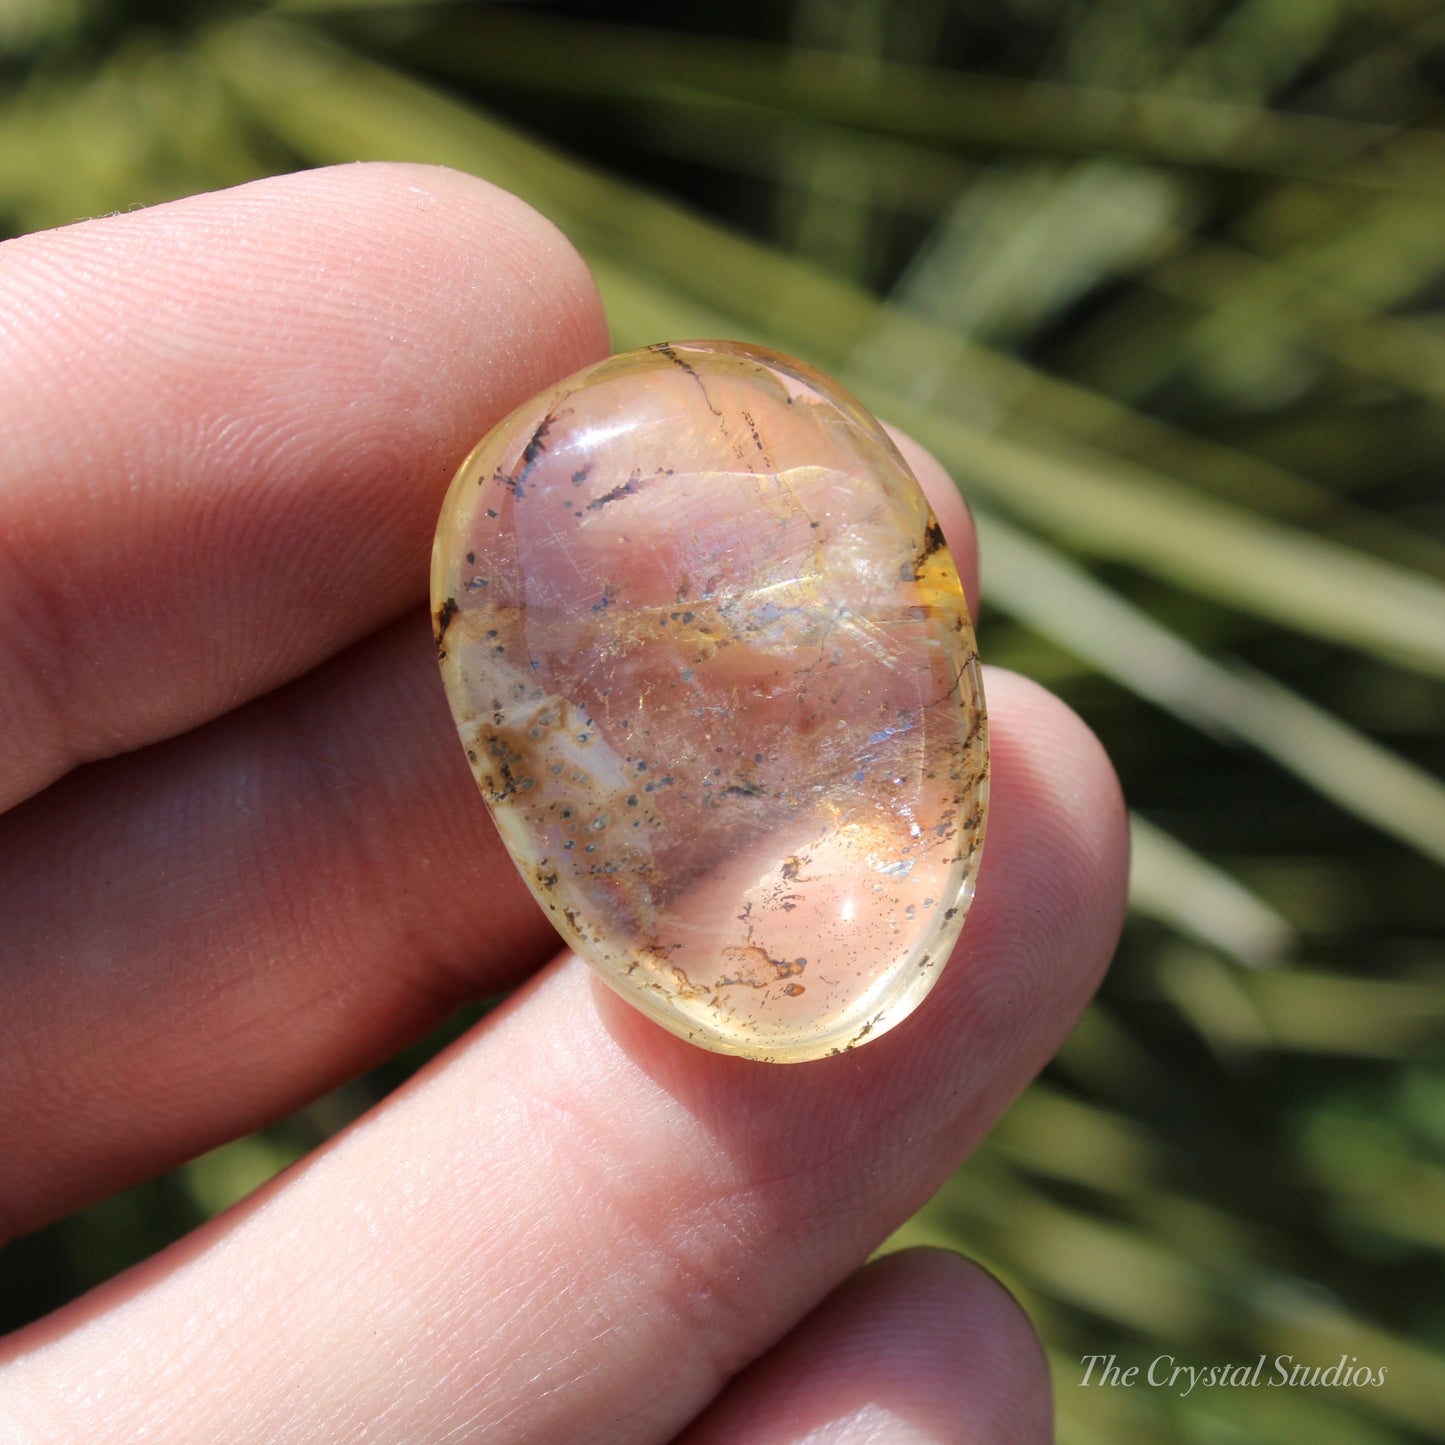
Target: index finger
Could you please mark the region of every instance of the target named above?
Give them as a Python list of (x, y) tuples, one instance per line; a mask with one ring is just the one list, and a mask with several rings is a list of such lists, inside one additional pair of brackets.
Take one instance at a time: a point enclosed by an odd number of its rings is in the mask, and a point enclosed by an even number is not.
[(10, 241), (0, 248), (0, 729), (0, 808), (11, 806), (77, 764), (182, 732), (308, 669), (421, 600), (436, 509), (456, 463), (493, 422), (548, 382), (607, 352), (606, 329), (595, 288), (582, 261), (552, 224), (511, 195), (471, 176), (432, 167), (376, 163), (292, 175)]

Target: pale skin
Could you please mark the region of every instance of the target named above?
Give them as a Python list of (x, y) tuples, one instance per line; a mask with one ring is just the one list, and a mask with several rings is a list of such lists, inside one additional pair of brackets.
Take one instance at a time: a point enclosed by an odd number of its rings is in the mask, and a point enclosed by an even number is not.
[[(466, 769), (438, 679), (424, 603), (430, 535), (450, 472), (479, 436), (514, 404), (611, 349), (592, 280), (562, 236), (519, 201), (473, 178), (428, 168), (376, 165), (313, 172), (23, 238), (0, 246), (0, 938), (0, 1235), (13, 1237), (291, 1111), (429, 1030), (460, 1001), (516, 987), (512, 998), (411, 1083), (319, 1152), (199, 1232), (0, 1345), (0, 1441), (321, 1442), (1043, 1442), (1051, 1437), (1048, 1377), (1039, 1345), (1017, 1304), (977, 1266), (932, 1250), (862, 1262), (954, 1170), (1061, 1042), (1094, 989), (1118, 934), (1127, 872), (1125, 813), (1108, 760), (1072, 712), (1023, 678), (987, 672), (995, 762), (989, 836), (974, 909), (942, 982), (913, 1017), (853, 1055), (774, 1067), (698, 1051), (633, 1013), (557, 944), (506, 858)], [(936, 461), (904, 440), (970, 587), (978, 569), (967, 511)]]

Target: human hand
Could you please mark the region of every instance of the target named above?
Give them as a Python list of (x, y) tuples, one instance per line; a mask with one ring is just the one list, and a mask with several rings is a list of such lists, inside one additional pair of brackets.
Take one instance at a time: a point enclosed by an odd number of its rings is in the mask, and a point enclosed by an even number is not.
[[(420, 167), (357, 166), (290, 177), (12, 241), (0, 248), (0, 856), (0, 1233), (15, 1235), (285, 1114), (424, 1033), (463, 1000), (518, 987), (508, 1004), (334, 1142), (189, 1238), (0, 1345), (0, 1441), (656, 1441), (1047, 1440), (1047, 1370), (1024, 1317), (973, 1265), (926, 1250), (858, 1266), (955, 1168), (1070, 1029), (1114, 947), (1125, 889), (1125, 815), (1108, 761), (1072, 713), (1022, 678), (987, 674), (994, 766), (989, 834), (975, 904), (952, 962), (918, 1013), (861, 1051), (808, 1065), (766, 1066), (693, 1049), (620, 1003), (552, 934), (509, 863), (468, 774), (437, 676), (424, 600), (430, 533), (451, 471), (487, 426), (544, 385), (609, 350), (591, 279), (559, 234), (519, 202), (470, 177)], [(974, 595), (974, 543), (965, 510), (935, 461), (905, 442)]]

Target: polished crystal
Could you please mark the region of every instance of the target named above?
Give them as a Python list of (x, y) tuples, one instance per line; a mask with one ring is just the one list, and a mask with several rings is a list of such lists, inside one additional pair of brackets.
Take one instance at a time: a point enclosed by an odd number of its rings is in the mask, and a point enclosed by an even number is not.
[(882, 428), (848, 393), (809, 367), (773, 352), (729, 342), (664, 344), (614, 357), (566, 379), (501, 421), (459, 469), (442, 512), (433, 555), (433, 621), (448, 696), (473, 772), (520, 873), (561, 934), (621, 994), (667, 1028), (708, 1049), (785, 1063), (847, 1050), (900, 1022), (926, 994), (951, 951), (970, 899), (986, 817), (987, 731), (972, 628), (956, 569), (920, 487)]

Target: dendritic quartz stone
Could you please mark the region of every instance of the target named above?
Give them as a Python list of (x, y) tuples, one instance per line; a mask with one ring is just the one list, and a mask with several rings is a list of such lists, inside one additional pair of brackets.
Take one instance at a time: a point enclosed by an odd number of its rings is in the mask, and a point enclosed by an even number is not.
[(839, 386), (798, 361), (740, 343), (665, 344), (613, 357), (562, 382), (500, 422), (464, 463), (447, 496), (436, 539), (432, 572), (434, 629), (447, 691), (469, 762), (520, 873), (561, 934), (619, 993), (667, 1028), (707, 1049), (785, 1063), (849, 1050), (901, 1021), (927, 993), (956, 940), (972, 891), (986, 816), (987, 738), (973, 632), (956, 569), (919, 485), (879, 424)]

